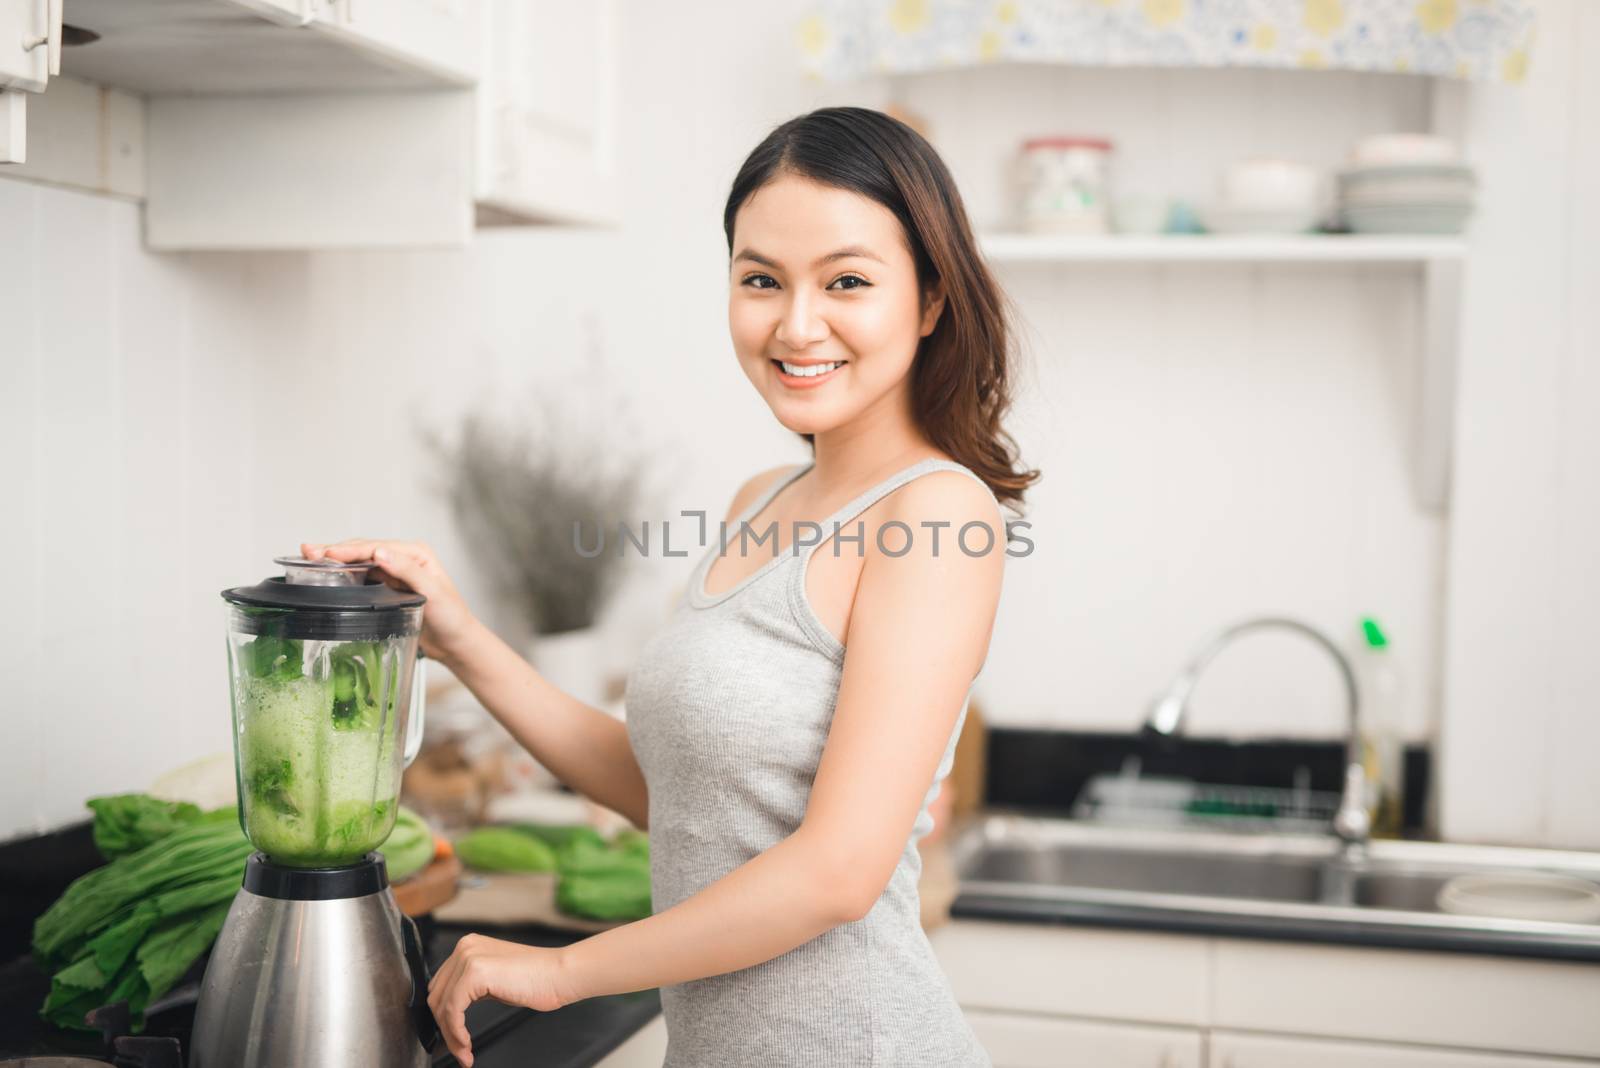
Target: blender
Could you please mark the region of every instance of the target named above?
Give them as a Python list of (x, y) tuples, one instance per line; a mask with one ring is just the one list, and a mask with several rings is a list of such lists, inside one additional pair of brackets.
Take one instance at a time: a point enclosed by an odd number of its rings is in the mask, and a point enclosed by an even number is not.
[(425, 1066), (438, 1032), (427, 1003), (428, 973), (415, 923), (398, 911), (379, 852), (395, 821), (402, 771), (421, 745), (423, 713), (422, 661), (417, 648), (425, 598), (368, 579), (372, 565), (281, 557), (284, 573), (251, 586), (224, 590), (240, 825), (255, 849), (207, 965), (196, 1013), (189, 1068), (347, 1068), (351, 1065)]

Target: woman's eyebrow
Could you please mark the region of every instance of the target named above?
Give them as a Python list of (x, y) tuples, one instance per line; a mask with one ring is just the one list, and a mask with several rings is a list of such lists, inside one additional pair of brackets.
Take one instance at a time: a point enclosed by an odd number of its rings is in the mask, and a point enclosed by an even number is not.
[[(818, 267), (837, 260), (847, 258), (864, 258), (883, 263), (881, 258), (864, 247), (858, 246), (849, 246), (829, 253), (819, 258), (814, 262), (813, 267)], [(735, 261), (746, 260), (777, 270), (780, 264), (752, 249), (746, 247), (734, 257)]]

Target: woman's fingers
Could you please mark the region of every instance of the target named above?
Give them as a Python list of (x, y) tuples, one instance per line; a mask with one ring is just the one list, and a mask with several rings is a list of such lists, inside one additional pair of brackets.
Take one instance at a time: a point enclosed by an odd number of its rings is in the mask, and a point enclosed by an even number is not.
[(471, 1068), (471, 1037), (465, 1022), (465, 1005), (458, 1004), (460, 1000), (456, 992), (457, 985), (453, 980), (441, 984), (436, 983), (437, 997), (430, 997), (431, 1008), (437, 1024), (449, 1050), (465, 1068)]
[(302, 547), (308, 559), (318, 559), (325, 558), (345, 563), (360, 562), (372, 559), (375, 551), (380, 547), (391, 543), (382, 540), (361, 538), (363, 539), (349, 539), (331, 544), (308, 543)]
[(414, 577), (418, 568), (426, 565), (427, 553), (421, 545), (401, 541), (374, 539), (350, 539), (330, 544), (306, 542), (301, 545), (302, 555), (309, 560), (327, 559), (345, 563), (375, 562), (391, 575), (404, 581), (408, 579), (407, 570)]
[(455, 950), (431, 980), (428, 1001), (446, 1043), (451, 1052), (465, 1068), (470, 1068), (472, 1061), (470, 1033), (465, 1023), (465, 1011), (471, 1000), (462, 987), (467, 961), (465, 947), (458, 943)]
[(373, 551), (372, 558), (387, 578), (391, 577), (397, 580), (406, 588), (423, 592), (422, 587), (427, 582), (426, 563), (405, 549), (385, 544), (377, 546)]

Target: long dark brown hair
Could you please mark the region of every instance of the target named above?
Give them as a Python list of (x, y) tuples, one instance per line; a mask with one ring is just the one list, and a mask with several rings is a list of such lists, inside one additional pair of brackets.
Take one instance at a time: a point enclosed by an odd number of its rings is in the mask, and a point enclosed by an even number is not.
[(817, 109), (779, 125), (752, 151), (735, 176), (723, 217), (731, 257), (736, 212), (759, 188), (781, 175), (793, 175), (860, 194), (886, 207), (898, 218), (910, 246), (923, 298), (942, 280), (947, 302), (933, 331), (922, 340), (911, 370), (914, 418), (931, 442), (979, 476), (1001, 502), (1017, 505), (1040, 472), (1019, 466), (1017, 445), (1001, 424), (1010, 404), (1009, 375), (1014, 353), (1005, 297), (979, 254), (956, 183), (932, 146), (911, 127), (879, 111), (852, 106)]

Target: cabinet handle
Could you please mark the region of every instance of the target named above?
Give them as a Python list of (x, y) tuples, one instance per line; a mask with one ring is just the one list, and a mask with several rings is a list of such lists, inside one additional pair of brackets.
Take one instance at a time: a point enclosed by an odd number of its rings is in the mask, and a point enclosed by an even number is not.
[(46, 0), (46, 22), (45, 33), (41, 36), (26, 38), (23, 43), (23, 51), (30, 52), (41, 46), (47, 47), (47, 68), (48, 76), (60, 76), (63, 12), (64, 0)]

